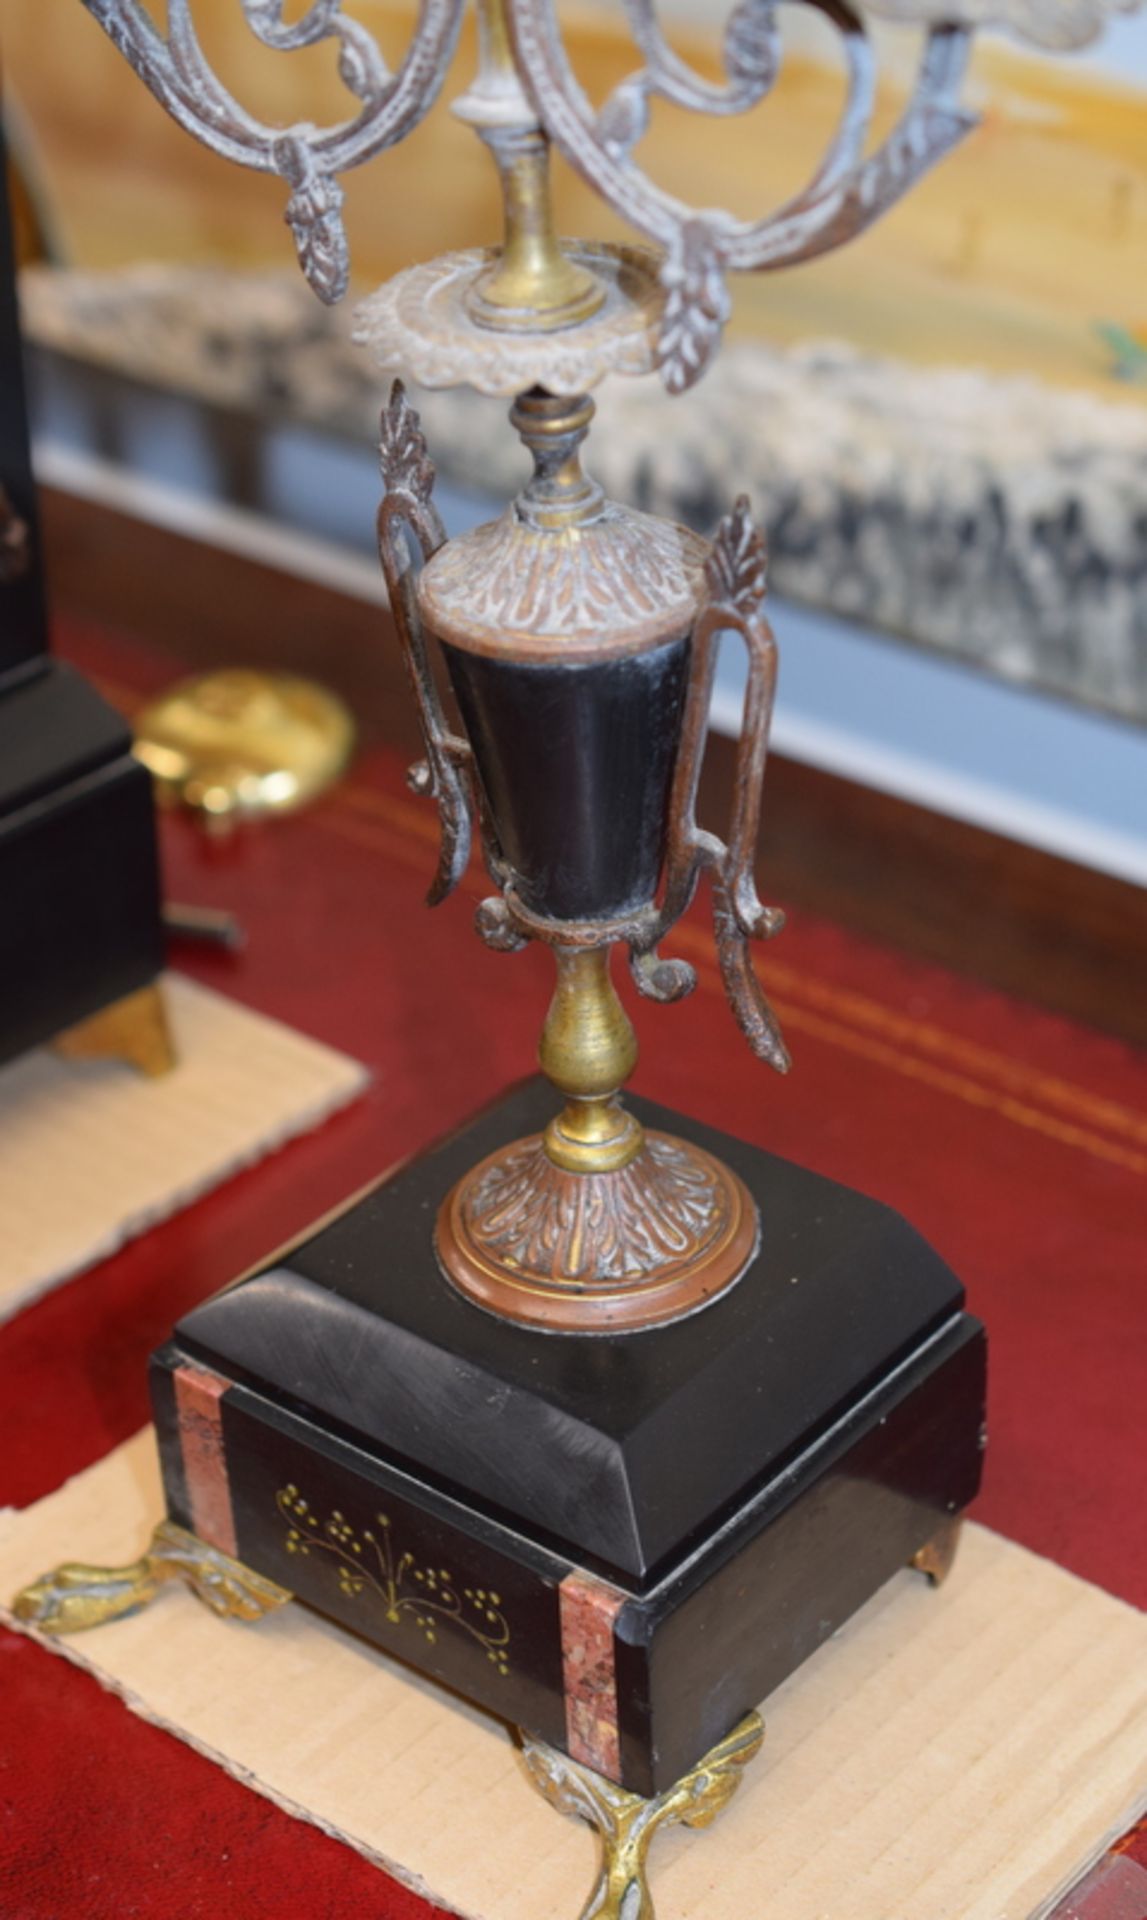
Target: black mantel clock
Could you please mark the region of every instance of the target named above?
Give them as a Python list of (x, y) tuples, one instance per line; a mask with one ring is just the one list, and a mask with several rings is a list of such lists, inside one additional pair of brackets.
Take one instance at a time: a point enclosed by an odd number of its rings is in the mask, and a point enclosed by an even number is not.
[[(438, 804), (443, 846), (429, 901), (443, 901), (465, 869), (475, 828), (494, 890), (478, 912), (478, 934), (506, 953), (538, 939), (552, 948), (558, 977), (539, 1052), (544, 1077), (514, 1089), (289, 1253), (184, 1317), (152, 1366), (168, 1516), (132, 1570), (64, 1566), (23, 1593), (17, 1611), (49, 1632), (68, 1632), (144, 1604), (167, 1579), (183, 1579), (215, 1610), (253, 1618), (294, 1595), (521, 1728), (531, 1773), (557, 1805), (595, 1821), (603, 1836), (602, 1878), (587, 1913), (647, 1914), (644, 1852), (659, 1822), (711, 1820), (763, 1736), (755, 1706), (906, 1562), (942, 1579), (982, 1468), (985, 1342), (956, 1278), (911, 1227), (881, 1203), (676, 1114), (620, 1097), (636, 1048), (610, 969), (620, 946), (638, 992), (669, 1003), (691, 990), (692, 970), (672, 953), (673, 928), (703, 880), (711, 890), (718, 958), (735, 1020), (760, 1059), (783, 1073), (789, 1055), (751, 964), (751, 943), (778, 933), (783, 916), (757, 899), (752, 872), (777, 654), (763, 611), (766, 552), (741, 501), (709, 541), (606, 498), (579, 458), (603, 376), (658, 371), (671, 392), (694, 383), (717, 346), (728, 307), (725, 272), (807, 260), (863, 230), (975, 124), (957, 98), (973, 28), (987, 13), (1049, 46), (1073, 45), (1099, 29), (1102, 0), (875, 0), (869, 10), (916, 23), (924, 41), (918, 77), (896, 125), (872, 143), (873, 65), (862, 18), (839, 0), (815, 0), (844, 39), (849, 101), (823, 164), (800, 195), (757, 222), (684, 206), (648, 179), (635, 155), (653, 101), (713, 115), (746, 112), (768, 94), (780, 57), (773, 0), (738, 0), (725, 29), (723, 83), (699, 76), (670, 51), (647, 0), (625, 0), (640, 64), (598, 109), (571, 73), (551, 0), (479, 0), (480, 69), (453, 110), (481, 134), (503, 182), (505, 242), (409, 268), (363, 303), (357, 334), (390, 375), (506, 396), (534, 473), (498, 520), (448, 542), (433, 503), (433, 470), (414, 410), (397, 380), (382, 415), (380, 552), (426, 746), (411, 783)], [(263, 127), (228, 95), (205, 62), (184, 0), (169, 0), (166, 34), (135, 0), (86, 0), (164, 107), (228, 159), (282, 175), (300, 263), (322, 298), (338, 299), (348, 277), (337, 174), (404, 136), (433, 103), (453, 49), (461, 0), (423, 0), (408, 54), (395, 72), (337, 0), (318, 0), (288, 25), (281, 0), (242, 0), (252, 32), (273, 50), (334, 40), (355, 110), (341, 127)], [(695, 805), (718, 635), (733, 630), (748, 652), (748, 693), (727, 844), (697, 825)], [(558, 242), (550, 220), (550, 142), (654, 247)], [(459, 719), (448, 719), (429, 655), (439, 648)]]
[(147, 1074), (163, 1073), (174, 1060), (158, 978), (165, 962), (154, 810), (149, 776), (132, 756), (130, 729), (95, 688), (49, 652), (36, 496), (31, 468), (16, 297), (15, 252), (6, 182), (6, 152), (0, 127), (0, 899), (0, 1064), (44, 1042), (76, 1057), (122, 1057)]

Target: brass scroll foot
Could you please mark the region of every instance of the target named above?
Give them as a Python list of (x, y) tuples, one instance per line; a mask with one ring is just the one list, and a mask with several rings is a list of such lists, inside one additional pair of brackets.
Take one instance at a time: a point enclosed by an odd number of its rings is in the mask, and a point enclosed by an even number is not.
[(963, 1515), (956, 1515), (942, 1523), (935, 1535), (911, 1558), (911, 1567), (925, 1574), (934, 1586), (938, 1587), (943, 1584), (952, 1569), (963, 1523)]
[(759, 1715), (752, 1711), (684, 1777), (664, 1793), (648, 1799), (623, 1789), (592, 1770), (528, 1736), (523, 1738), (524, 1758), (536, 1787), (560, 1812), (581, 1817), (596, 1829), (601, 1842), (600, 1874), (580, 1920), (654, 1920), (654, 1910), (646, 1875), (647, 1854), (658, 1829), (678, 1823), (700, 1828), (712, 1824), (737, 1789), (743, 1768), (760, 1750), (765, 1730)]
[(55, 1037), (53, 1048), (62, 1058), (80, 1060), (111, 1058), (122, 1060), (149, 1077), (158, 1077), (173, 1069), (177, 1061), (160, 986), (155, 982), (112, 1003)]
[(53, 1636), (64, 1636), (134, 1613), (150, 1603), (165, 1583), (180, 1579), (217, 1615), (252, 1622), (283, 1605), (292, 1595), (172, 1522), (164, 1520), (155, 1530), (148, 1550), (138, 1561), (119, 1568), (103, 1568), (68, 1562), (43, 1576), (16, 1595), (12, 1608), (15, 1618)]

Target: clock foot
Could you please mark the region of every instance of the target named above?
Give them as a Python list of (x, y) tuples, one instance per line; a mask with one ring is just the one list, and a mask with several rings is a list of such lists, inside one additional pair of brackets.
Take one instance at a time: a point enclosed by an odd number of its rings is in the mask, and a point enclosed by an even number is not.
[(524, 1757), (535, 1786), (559, 1811), (585, 1819), (596, 1831), (602, 1846), (598, 1879), (580, 1920), (653, 1920), (654, 1910), (647, 1879), (647, 1855), (659, 1828), (679, 1823), (702, 1828), (714, 1822), (739, 1785), (743, 1768), (760, 1751), (765, 1729), (758, 1714), (751, 1712), (673, 1787), (650, 1799), (626, 1790), (564, 1754), (524, 1736)]
[(53, 1048), (62, 1058), (78, 1060), (111, 1058), (122, 1060), (149, 1077), (160, 1077), (178, 1063), (160, 985), (153, 983), (110, 1004), (55, 1037)]
[(951, 1570), (954, 1562), (963, 1521), (962, 1515), (955, 1515), (943, 1522), (937, 1532), (912, 1558), (910, 1565), (927, 1576), (933, 1585), (938, 1587), (943, 1584)]
[(19, 1593), (12, 1604), (15, 1617), (49, 1635), (64, 1636), (134, 1613), (150, 1603), (166, 1583), (180, 1579), (217, 1615), (253, 1622), (287, 1602), (292, 1595), (172, 1522), (164, 1521), (155, 1529), (149, 1548), (139, 1560), (119, 1568), (104, 1568), (69, 1562), (47, 1573)]

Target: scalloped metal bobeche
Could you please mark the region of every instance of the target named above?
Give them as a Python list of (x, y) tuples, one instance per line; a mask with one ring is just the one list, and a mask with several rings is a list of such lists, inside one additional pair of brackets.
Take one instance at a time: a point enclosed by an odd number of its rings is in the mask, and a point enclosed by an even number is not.
[(663, 291), (659, 282), (660, 256), (646, 248), (595, 246), (573, 241), (563, 245), (567, 259), (591, 269), (605, 293), (602, 305), (590, 318), (560, 331), (531, 334), (502, 334), (476, 321), (467, 298), (498, 255), (493, 249), (453, 252), (399, 273), (360, 303), (355, 313), (354, 340), (368, 349), (379, 366), (430, 389), (464, 384), (488, 396), (510, 398), (534, 385), (565, 398), (593, 390), (608, 373), (639, 375), (654, 370)]

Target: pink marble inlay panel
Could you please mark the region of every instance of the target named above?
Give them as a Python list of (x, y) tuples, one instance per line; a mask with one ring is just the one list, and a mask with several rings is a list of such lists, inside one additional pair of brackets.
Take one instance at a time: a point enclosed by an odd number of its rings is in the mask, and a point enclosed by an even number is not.
[(615, 1781), (621, 1777), (613, 1625), (627, 1595), (604, 1582), (580, 1573), (571, 1573), (562, 1582), (559, 1591), (568, 1753), (571, 1757)]
[(234, 1521), (223, 1442), (221, 1399), (232, 1383), (210, 1371), (184, 1363), (174, 1370), (175, 1401), (182, 1457), (193, 1531), (198, 1537), (233, 1558), (238, 1558)]

